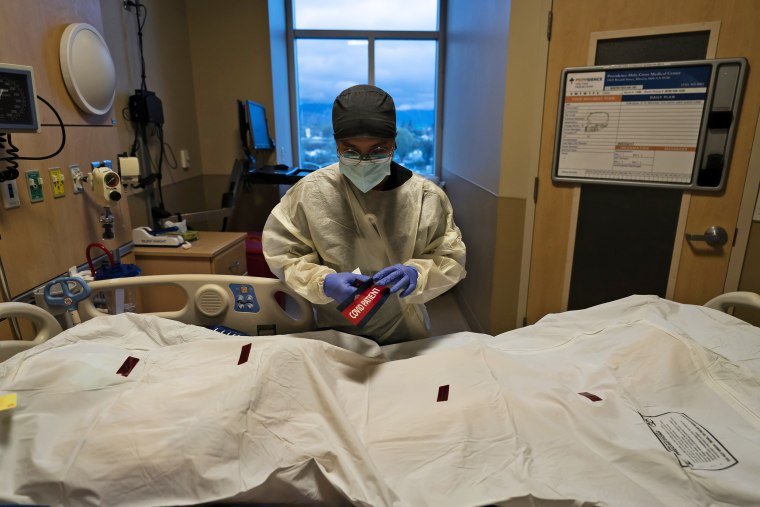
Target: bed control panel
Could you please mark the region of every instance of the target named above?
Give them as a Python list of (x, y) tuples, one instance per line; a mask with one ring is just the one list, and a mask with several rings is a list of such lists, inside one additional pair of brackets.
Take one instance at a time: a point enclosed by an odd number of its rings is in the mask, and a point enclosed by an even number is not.
[[(224, 326), (241, 332), (249, 336), (286, 334), (311, 330), (315, 328), (313, 310), (310, 303), (277, 279), (234, 275), (173, 274), (169, 275), (152, 275), (87, 282), (94, 292), (127, 288), (133, 288), (144, 291), (167, 286), (171, 286), (185, 293), (186, 298), (184, 306), (180, 310), (152, 313), (157, 316), (201, 326)], [(79, 302), (78, 310), (84, 321), (103, 315), (92, 303), (92, 297)]]
[(245, 284), (230, 284), (230, 288), (233, 294), (234, 306), (235, 311), (238, 312), (257, 313), (260, 309), (253, 286)]

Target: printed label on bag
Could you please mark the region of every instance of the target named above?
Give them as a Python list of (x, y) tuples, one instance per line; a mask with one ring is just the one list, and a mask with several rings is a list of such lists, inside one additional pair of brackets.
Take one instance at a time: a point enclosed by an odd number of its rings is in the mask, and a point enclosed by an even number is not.
[(656, 416), (647, 416), (640, 414), (651, 430), (667, 450), (675, 455), (682, 467), (686, 467), (696, 470), (722, 470), (735, 465), (738, 461), (733, 456), (709, 431), (686, 415), (678, 412), (669, 412)]

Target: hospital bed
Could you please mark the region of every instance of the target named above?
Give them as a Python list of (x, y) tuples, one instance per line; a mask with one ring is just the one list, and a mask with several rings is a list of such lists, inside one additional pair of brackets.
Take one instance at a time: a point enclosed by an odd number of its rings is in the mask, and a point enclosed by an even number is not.
[[(179, 284), (189, 294), (186, 306), (174, 314), (102, 316), (86, 299), (78, 305), (83, 323), (61, 332), (43, 312), (26, 313), (40, 326), (36, 342), (0, 364), (0, 397), (16, 394), (17, 406), (0, 412), (0, 503), (63, 505), (139, 505), (254, 504), (412, 506), (591, 506), (760, 505), (760, 330), (718, 310), (738, 305), (759, 306), (757, 294), (726, 295), (703, 307), (675, 303), (652, 296), (634, 296), (584, 310), (549, 315), (536, 324), (495, 336), (466, 332), (381, 347), (369, 340), (332, 331), (314, 331), (308, 305), (276, 280), (202, 276)], [(253, 290), (260, 312), (236, 312), (242, 285)], [(259, 336), (230, 336), (202, 326), (220, 324)], [(285, 292), (294, 300), (284, 307), (273, 295)], [(19, 312), (19, 307), (0, 306), (0, 316)], [(169, 281), (142, 277), (147, 285)], [(136, 278), (114, 284), (138, 284)]]

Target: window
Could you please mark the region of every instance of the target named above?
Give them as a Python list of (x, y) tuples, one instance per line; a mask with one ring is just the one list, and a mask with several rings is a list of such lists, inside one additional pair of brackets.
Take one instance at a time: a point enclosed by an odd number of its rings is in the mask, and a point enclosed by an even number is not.
[(442, 38), (438, 27), (441, 22), (439, 0), (290, 0), (289, 49), (291, 53), (291, 88), (294, 158), (299, 166), (313, 169), (337, 162), (336, 146), (332, 136), (331, 104), (341, 91), (356, 84), (373, 84), (386, 90), (394, 99), (397, 112), (397, 149), (394, 156), (395, 161), (419, 173), (434, 177), (439, 153), (440, 81), (439, 70), (442, 59)]

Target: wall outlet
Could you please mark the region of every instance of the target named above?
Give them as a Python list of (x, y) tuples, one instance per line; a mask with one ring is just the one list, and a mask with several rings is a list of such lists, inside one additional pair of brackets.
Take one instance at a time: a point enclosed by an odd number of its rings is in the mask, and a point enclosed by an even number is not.
[(42, 186), (43, 184), (43, 180), (38, 170), (29, 170), (25, 172), (31, 203), (44, 201), (44, 195)]
[(185, 169), (189, 169), (191, 161), (189, 152), (187, 149), (184, 149), (180, 150), (180, 164), (181, 168)]
[(54, 198), (57, 198), (65, 196), (64, 176), (60, 168), (55, 167), (49, 169), (50, 179)]
[(18, 189), (16, 180), (10, 180), (2, 183), (2, 196), (5, 208), (7, 209), (19, 207), (21, 204), (18, 192)]
[(83, 192), (83, 181), (84, 175), (81, 170), (79, 164), (69, 165), (69, 168), (72, 180), (73, 193), (76, 194)]

